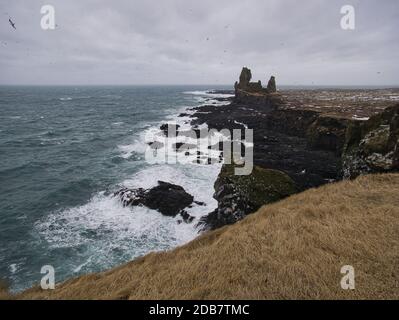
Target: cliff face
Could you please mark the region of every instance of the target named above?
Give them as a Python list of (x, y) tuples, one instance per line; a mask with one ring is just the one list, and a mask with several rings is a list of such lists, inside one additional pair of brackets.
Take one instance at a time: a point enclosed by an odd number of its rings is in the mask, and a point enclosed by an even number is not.
[(341, 155), (345, 141), (346, 132), (348, 125), (356, 121), (346, 119), (324, 116), (318, 116), (307, 128), (306, 132), (307, 142), (309, 147), (313, 149), (326, 150), (332, 151), (337, 153), (337, 155)]
[(244, 91), (238, 90), (235, 95), (234, 102), (238, 104), (241, 104), (255, 106), (259, 109), (268, 110), (272, 109), (275, 106), (281, 103), (281, 97), (277, 95), (272, 95), (267, 93), (251, 92)]
[(214, 197), (218, 202), (218, 207), (212, 212), (202, 218), (199, 223), (202, 230), (212, 229), (216, 229), (225, 225), (234, 223), (242, 219), (247, 215), (255, 211), (263, 205), (277, 201), (298, 192), (295, 183), (289, 176), (282, 172), (277, 170), (265, 169), (258, 166), (254, 167), (251, 175), (234, 175), (234, 165), (223, 165), (222, 169), (214, 185), (215, 191)]
[(346, 138), (342, 157), (344, 176), (349, 178), (353, 178), (364, 173), (399, 171), (399, 104), (388, 108), (380, 114), (371, 117), (368, 121), (351, 123), (346, 133)]

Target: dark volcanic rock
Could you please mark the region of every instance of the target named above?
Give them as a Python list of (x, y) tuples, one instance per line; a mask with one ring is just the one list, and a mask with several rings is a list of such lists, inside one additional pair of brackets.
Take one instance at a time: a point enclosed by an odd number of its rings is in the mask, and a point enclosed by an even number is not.
[(247, 67), (243, 67), (241, 73), (239, 77), (239, 81), (236, 88), (243, 89), (247, 88), (249, 84), (252, 77), (251, 70), (248, 68)]
[(239, 176), (234, 174), (234, 165), (224, 165), (214, 186), (215, 190), (214, 198), (218, 201), (218, 207), (212, 212), (201, 218), (198, 224), (202, 230), (215, 229), (225, 225), (234, 223), (249, 214), (254, 212), (265, 204), (273, 202), (281, 199), (297, 192), (297, 189), (294, 181), (281, 171), (266, 169), (255, 166), (251, 174), (246, 176), (244, 175)]
[(175, 151), (182, 152), (187, 152), (189, 150), (196, 150), (198, 148), (196, 144), (192, 144), (179, 142), (173, 144), (172, 147)]
[(208, 129), (206, 128), (201, 129), (195, 128), (193, 128), (189, 130), (182, 130), (178, 131), (178, 136), (181, 137), (187, 137), (195, 139), (202, 138), (204, 138), (208, 136)]
[(237, 94), (233, 100), (236, 104), (246, 106), (256, 107), (257, 111), (269, 111), (273, 110), (275, 106), (281, 103), (281, 97), (277, 94), (252, 94), (246, 91), (238, 91)]
[(181, 125), (176, 124), (172, 124), (167, 123), (160, 125), (160, 130), (162, 130), (165, 136), (168, 137), (169, 132), (169, 128), (171, 132), (176, 134), (177, 136), (177, 132), (180, 126)]
[(382, 113), (372, 116), (369, 120), (362, 122), (358, 121), (351, 123), (347, 131), (344, 149), (342, 157), (344, 176), (350, 178), (354, 178), (363, 173), (373, 173), (395, 171), (399, 171), (399, 104), (385, 109)]
[(184, 210), (183, 209), (180, 213), (181, 216), (184, 222), (189, 223), (191, 223), (194, 219), (194, 217), (190, 215)]
[(133, 189), (124, 188), (114, 193), (114, 196), (118, 196), (121, 200), (123, 206), (132, 206), (143, 205), (145, 201), (146, 190), (142, 188), (134, 189)]
[(342, 151), (344, 145), (346, 132), (348, 125), (351, 121), (341, 118), (322, 116), (320, 116), (309, 126), (306, 133), (307, 137), (308, 146), (313, 149), (328, 150), (333, 151), (340, 155)]
[(239, 84), (245, 86), (247, 86), (249, 84), (252, 77), (251, 70), (249, 68), (245, 67), (243, 67), (241, 73), (239, 77)]
[(158, 185), (148, 190), (140, 188), (138, 189), (129, 189), (125, 188), (115, 193), (115, 196), (119, 196), (124, 206), (133, 205), (131, 206), (144, 205), (151, 209), (158, 210), (163, 214), (169, 216), (175, 216), (181, 212), (185, 208), (189, 206), (193, 203), (194, 198), (189, 194), (180, 186), (158, 180)]
[(277, 92), (277, 90), (275, 78), (274, 76), (271, 76), (270, 80), (268, 82), (267, 86), (267, 90), (271, 93)]
[(190, 205), (194, 201), (193, 197), (185, 191), (183, 187), (166, 182), (158, 181), (158, 186), (151, 189), (146, 193), (146, 199), (145, 204), (148, 208), (159, 210), (162, 214), (171, 216), (175, 216), (181, 210)]
[(152, 141), (154, 142), (149, 142), (148, 145), (153, 149), (159, 149), (164, 147), (164, 144), (162, 142), (156, 141)]
[[(330, 181), (342, 178), (341, 161), (339, 149), (343, 142), (342, 132), (344, 132), (345, 122), (340, 123), (341, 128), (333, 129), (334, 120), (319, 120), (320, 114), (314, 111), (285, 109), (281, 107), (279, 98), (273, 100), (273, 95), (269, 95), (269, 108), (261, 107), (250, 99), (239, 102), (235, 101), (229, 105), (223, 106), (204, 106), (198, 109), (208, 113), (195, 113), (191, 124), (198, 124), (207, 123), (209, 127), (219, 130), (224, 129), (243, 129), (242, 123), (247, 125), (249, 129), (253, 129), (254, 139), (254, 164), (269, 169), (273, 169), (285, 172), (297, 183), (300, 191), (313, 187), (317, 187)], [(325, 130), (318, 129), (317, 123), (331, 130), (331, 143), (324, 136)], [(221, 142), (219, 148), (223, 148)]]
[(255, 82), (250, 82), (250, 81), (252, 77), (251, 70), (246, 67), (243, 67), (239, 78), (239, 82), (236, 82), (234, 86), (235, 88), (235, 93), (237, 97), (238, 92), (242, 91), (253, 92), (261, 92), (265, 89), (262, 86), (261, 81)]

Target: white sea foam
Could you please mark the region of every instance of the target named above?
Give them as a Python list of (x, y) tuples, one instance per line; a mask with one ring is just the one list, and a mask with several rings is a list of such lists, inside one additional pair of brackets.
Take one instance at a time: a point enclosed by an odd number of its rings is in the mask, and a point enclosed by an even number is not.
[(369, 117), (362, 117), (355, 115), (353, 115), (352, 118), (354, 120), (365, 121), (369, 120)]
[(14, 264), (10, 264), (9, 267), (10, 272), (13, 274), (17, 272), (19, 268), (19, 265), (16, 263), (12, 263)]
[(68, 101), (82, 99), (90, 99), (93, 97), (91, 96), (76, 96), (72, 97), (68, 96), (69, 97), (62, 97), (58, 99), (61, 101)]
[(201, 96), (211, 98), (223, 98), (234, 97), (234, 95), (233, 94), (219, 93), (214, 93), (211, 91), (187, 91), (183, 93), (185, 94), (197, 96)]
[[(195, 227), (196, 219), (192, 224), (178, 223), (179, 216), (173, 218), (164, 216), (159, 212), (143, 207), (123, 207), (118, 198), (110, 195), (106, 195), (102, 192), (96, 195), (87, 203), (81, 206), (55, 212), (36, 225), (39, 232), (46, 239), (51, 249), (80, 247), (87, 248), (81, 254), (86, 258), (83, 262), (74, 266), (73, 272), (88, 271), (99, 266), (105, 268), (110, 267), (121, 258), (117, 256), (122, 252), (126, 260), (145, 254), (151, 251), (165, 250), (187, 242), (196, 237), (198, 233)], [(194, 168), (170, 166), (152, 166), (123, 181), (123, 185), (130, 187), (141, 187), (148, 188), (156, 185), (158, 180), (168, 181), (183, 186), (189, 193), (193, 195), (195, 200), (205, 202), (206, 206), (195, 205), (191, 208), (186, 208), (189, 214), (198, 218), (214, 209), (218, 203), (212, 198), (212, 190), (209, 186), (215, 180), (220, 169), (216, 166), (200, 166), (193, 170)]]
[(133, 154), (134, 153), (136, 153), (143, 154), (148, 146), (149, 145), (146, 145), (142, 139), (135, 139), (133, 143), (132, 144), (124, 145), (119, 145), (118, 148), (121, 153), (121, 157), (125, 158), (126, 159), (130, 158)]
[(246, 129), (248, 129), (248, 126), (245, 124), (241, 122), (234, 120), (234, 123), (240, 125), (241, 125)]
[(195, 95), (207, 95), (208, 93), (208, 91), (201, 91), (197, 90), (195, 91), (189, 91), (183, 92), (184, 94)]
[[(49, 244), (51, 249), (68, 248), (79, 248), (79, 257), (70, 257), (66, 264), (71, 265), (71, 269), (76, 273), (108, 268), (149, 252), (169, 249), (187, 242), (198, 236), (198, 231), (195, 226), (199, 218), (215, 209), (218, 204), (213, 197), (213, 184), (216, 179), (221, 167), (220, 163), (209, 165), (194, 164), (190, 161), (189, 163), (147, 165), (144, 169), (125, 179), (119, 184), (131, 188), (150, 188), (157, 185), (159, 180), (168, 182), (182, 186), (188, 193), (194, 196), (194, 200), (205, 203), (205, 207), (195, 204), (185, 210), (196, 219), (191, 224), (177, 223), (181, 216), (167, 217), (156, 211), (141, 206), (133, 207), (123, 207), (119, 199), (103, 192), (94, 195), (86, 204), (54, 212), (36, 224), (36, 228)], [(146, 129), (132, 137), (132, 143), (117, 147), (122, 157), (129, 158), (135, 153), (143, 155), (148, 147), (148, 137), (166, 144), (167, 138), (163, 136), (159, 127), (164, 121), (157, 123), (151, 123)], [(192, 118), (186, 117), (177, 117), (177, 113), (184, 112), (190, 114), (194, 112), (186, 108), (174, 109), (174, 113), (167, 117), (166, 121), (173, 121), (181, 126), (180, 130), (187, 130), (191, 128), (189, 123)], [(190, 139), (182, 137), (180, 141), (190, 144)], [(219, 137), (216, 135), (212, 138), (219, 142)], [(196, 160), (196, 153), (189, 159)], [(206, 128), (206, 124), (199, 127)]]
[(89, 270), (97, 266), (109, 267), (118, 257), (118, 252), (122, 251), (124, 256), (128, 259), (141, 255), (153, 250), (167, 249), (190, 240), (196, 235), (192, 226), (183, 224), (178, 225), (176, 219), (162, 216), (159, 212), (142, 207), (123, 207), (118, 199), (104, 194), (97, 194), (87, 204), (51, 214), (46, 220), (37, 224), (37, 228), (49, 244), (50, 248), (72, 248), (76, 247), (85, 248), (81, 253), (84, 258), (84, 262), (74, 266), (75, 273), (85, 269)]

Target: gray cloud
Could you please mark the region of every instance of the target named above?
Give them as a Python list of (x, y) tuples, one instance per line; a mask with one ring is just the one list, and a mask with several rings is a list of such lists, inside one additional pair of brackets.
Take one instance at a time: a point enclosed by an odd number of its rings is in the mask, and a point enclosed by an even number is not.
[[(56, 0), (42, 1), (2, 0), (0, 6), (0, 84), (206, 84), (233, 84), (242, 66), (247, 65), (253, 69), (254, 78), (265, 81), (271, 73), (276, 75), (280, 84), (340, 84), (399, 85), (399, 42), (397, 38), (399, 23), (399, 2), (395, 0), (355, 0), (330, 1), (310, 0), (301, 2), (292, 0), (216, 1), (168, 0), (162, 1), (146, 0), (72, 0), (68, 1)], [(40, 27), (40, 7), (45, 4), (51, 4), (55, 7), (57, 28), (53, 31), (43, 31)], [(356, 10), (356, 30), (344, 32), (340, 27), (340, 7), (346, 4), (352, 4)], [(9, 15), (15, 22), (18, 30), (13, 30), (8, 23)]]

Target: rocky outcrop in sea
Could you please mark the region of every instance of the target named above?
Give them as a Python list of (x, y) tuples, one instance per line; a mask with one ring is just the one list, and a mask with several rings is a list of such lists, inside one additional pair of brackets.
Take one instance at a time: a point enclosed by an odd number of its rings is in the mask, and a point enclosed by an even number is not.
[(203, 205), (202, 203), (195, 201), (193, 196), (186, 192), (183, 187), (163, 181), (158, 181), (158, 185), (148, 190), (141, 188), (134, 189), (124, 188), (114, 193), (114, 196), (118, 196), (124, 206), (138, 206), (140, 205), (145, 206), (151, 209), (157, 210), (164, 215), (174, 217), (179, 214), (185, 222), (192, 222), (194, 218), (189, 215), (184, 209), (192, 205), (194, 201), (198, 205)]

